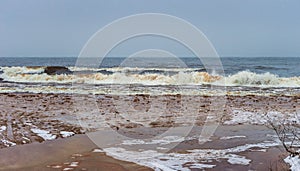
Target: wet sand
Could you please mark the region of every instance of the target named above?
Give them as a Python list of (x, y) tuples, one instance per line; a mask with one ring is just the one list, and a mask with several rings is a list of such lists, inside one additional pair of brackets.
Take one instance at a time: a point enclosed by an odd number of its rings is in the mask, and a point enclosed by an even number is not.
[(42, 143), (35, 143), (1, 149), (0, 152), (0, 170), (13, 170), (17, 171), (26, 170), (59, 170), (68, 169), (66, 168), (77, 170), (109, 170), (124, 171), (131, 170), (146, 171), (151, 169), (144, 167), (138, 165), (133, 163), (117, 160), (100, 152), (94, 152), (92, 151), (98, 147), (85, 135), (76, 135), (76, 136), (64, 139), (59, 139), (51, 141), (47, 141)]
[[(84, 170), (138, 170), (140, 171), (153, 170), (130, 162), (121, 161), (108, 156), (91, 141), (87, 135), (77, 135), (76, 136), (68, 138), (49, 141), (5, 148), (0, 150), (0, 170), (14, 170), (18, 171), (25, 170), (61, 170), (65, 169)], [(266, 141), (271, 141), (275, 138), (269, 135), (274, 135), (273, 131), (263, 126), (241, 125), (237, 126), (220, 126), (215, 133), (215, 134), (211, 139), (213, 140), (201, 145), (195, 140), (185, 140), (172, 149), (169, 153), (175, 152), (180, 153), (187, 151), (185, 150), (202, 149), (228, 149), (247, 144), (251, 144), (260, 143)], [(226, 170), (238, 170), (242, 171), (253, 170), (268, 170), (271, 168), (274, 170), (288, 170), (288, 166), (282, 160), (287, 155), (283, 148), (279, 145), (270, 147), (264, 150), (260, 148), (252, 148), (236, 154), (244, 156), (252, 160), (249, 165), (235, 165), (229, 164), (226, 160), (221, 158), (209, 163), (217, 166), (209, 170), (221, 171)], [(200, 134), (201, 127), (194, 127), (188, 136), (196, 136)], [(144, 134), (150, 134), (158, 131), (162, 128), (153, 128), (149, 129), (144, 129)], [(221, 138), (228, 137), (235, 135), (242, 135), (246, 137), (226, 139)], [(139, 138), (141, 135), (135, 133), (134, 137)], [(105, 134), (107, 139), (109, 139), (110, 134)], [(142, 144), (140, 147), (135, 146), (134, 148), (142, 148)]]

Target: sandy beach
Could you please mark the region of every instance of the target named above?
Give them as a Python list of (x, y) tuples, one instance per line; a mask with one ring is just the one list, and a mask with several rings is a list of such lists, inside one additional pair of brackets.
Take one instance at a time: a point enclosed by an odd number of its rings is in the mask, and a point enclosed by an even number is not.
[[(100, 149), (85, 135), (77, 135), (69, 138), (60, 139), (39, 143), (35, 143), (1, 149), (0, 152), (0, 165), (2, 166), (0, 170), (60, 170), (112, 170), (137, 170), (144, 171), (153, 169), (140, 166), (136, 164), (115, 159), (106, 155), (105, 151)], [(200, 145), (198, 143), (195, 139), (187, 140), (182, 142), (170, 152), (181, 152), (194, 149), (209, 149), (213, 148), (218, 150), (234, 148), (238, 146), (242, 147), (247, 144), (257, 144), (268, 141), (273, 141), (273, 131), (263, 126), (239, 125), (241, 126), (220, 126), (216, 133), (210, 142)], [(271, 168), (273, 169), (288, 170), (289, 167), (282, 160), (287, 154), (279, 143), (274, 145), (262, 147), (257, 146), (234, 153), (244, 156), (250, 159), (251, 163), (248, 165), (231, 164), (227, 162), (226, 158), (221, 158), (215, 161), (209, 163), (217, 165), (210, 170), (267, 170)], [(194, 136), (198, 134), (202, 127), (195, 127), (191, 132), (189, 136)], [(151, 134), (150, 130), (145, 129), (143, 134)], [(129, 156), (138, 159), (138, 156)], [(107, 133), (105, 138), (110, 137)], [(160, 128), (151, 128), (154, 129), (162, 129)]]
[[(179, 169), (186, 167), (191, 169), (232, 170), (265, 170), (269, 168), (280, 168), (280, 170), (288, 170), (288, 165), (282, 161), (289, 155), (284, 150), (273, 130), (264, 126), (269, 116), (276, 116), (277, 120), (294, 121), (300, 105), (299, 97), (291, 96), (226, 96), (221, 98), (216, 96), (193, 96), (171, 95), (160, 96), (138, 95), (133, 96), (97, 95), (40, 94), (22, 93), (3, 93), (0, 95), (1, 101), (1, 129), (0, 134), (1, 138), (0, 161), (2, 171), (11, 169), (18, 170), (51, 170), (59, 169), (92, 170), (112, 168), (116, 170), (149, 170), (153, 161), (172, 161), (172, 158), (187, 158), (183, 161), (179, 160)], [(105, 139), (114, 139), (113, 132), (133, 138), (140, 141), (126, 140), (121, 141), (111, 146), (103, 149), (97, 146), (97, 142), (87, 135), (94, 133)], [(214, 121), (220, 124), (216, 131), (209, 141), (199, 145), (198, 140), (205, 121), (209, 115)], [(163, 133), (171, 127), (177, 130), (170, 135), (166, 135), (159, 140), (150, 139)], [(224, 104), (224, 99), (227, 103), (222, 110), (222, 115), (211, 117), (212, 112), (221, 111), (217, 105)], [(186, 137), (181, 137), (186, 127), (193, 125), (192, 129)], [(157, 152), (158, 156), (146, 156), (148, 150)], [(125, 110), (131, 111), (131, 115), (124, 115)], [(187, 154), (194, 157), (189, 159), (183, 155)], [(142, 159), (134, 158), (140, 154)], [(175, 164), (166, 162), (166, 166)], [(173, 147), (166, 151), (163, 149), (168, 149), (169, 145)], [(145, 117), (139, 117), (144, 112)], [(204, 151), (208, 149), (212, 151)], [(197, 161), (201, 163), (197, 165)], [(149, 166), (144, 167), (138, 165)]]

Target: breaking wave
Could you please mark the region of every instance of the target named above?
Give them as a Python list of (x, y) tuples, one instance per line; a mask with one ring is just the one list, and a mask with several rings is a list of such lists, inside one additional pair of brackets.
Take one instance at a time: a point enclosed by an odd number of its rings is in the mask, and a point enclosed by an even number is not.
[(236, 74), (226, 77), (226, 84), (229, 85), (235, 85), (254, 86), (261, 86), (288, 87), (299, 87), (300, 85), (300, 77), (288, 77), (290, 78), (278, 77), (279, 76), (266, 72), (268, 73), (258, 74), (253, 72), (247, 71), (241, 71)]
[(113, 68), (85, 68), (71, 67), (67, 68), (73, 74), (65, 73), (51, 75), (44, 72), (46, 67), (1, 67), (2, 74), (0, 76), (4, 81), (14, 82), (37, 83), (73, 83), (96, 84), (131, 84), (154, 85), (194, 85), (211, 84), (215, 85), (238, 86), (271, 87), (300, 87), (300, 77), (282, 77), (269, 73), (258, 74), (250, 71), (242, 71), (235, 74), (224, 77), (216, 75), (209, 75), (204, 69), (194, 68), (123, 68), (119, 67)]

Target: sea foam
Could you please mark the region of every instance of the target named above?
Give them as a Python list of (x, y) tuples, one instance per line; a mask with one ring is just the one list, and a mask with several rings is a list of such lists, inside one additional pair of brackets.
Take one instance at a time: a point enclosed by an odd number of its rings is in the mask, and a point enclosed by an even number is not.
[[(300, 77), (280, 77), (271, 73), (262, 73), (260, 74), (248, 71), (241, 71), (233, 75), (225, 76), (210, 74), (199, 69), (185, 68), (173, 68), (175, 69), (167, 68), (118, 68), (120, 67), (112, 68), (83, 68), (71, 67), (69, 68), (74, 74), (49, 75), (44, 72), (45, 67), (1, 67), (2, 73), (0, 77), (5, 81), (14, 82), (37, 83), (47, 83), (70, 84), (74, 83), (77, 84), (130, 84), (153, 85), (207, 85), (230, 86), (239, 86), (262, 87), (300, 87)], [(82, 72), (84, 71), (92, 71), (90, 72)]]

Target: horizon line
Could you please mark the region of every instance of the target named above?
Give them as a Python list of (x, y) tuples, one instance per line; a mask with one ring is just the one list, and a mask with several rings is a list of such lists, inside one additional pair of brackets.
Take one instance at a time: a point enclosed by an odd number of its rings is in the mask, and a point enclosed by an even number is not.
[[(79, 56), (0, 56), (0, 58), (76, 58)], [(281, 58), (283, 57), (288, 58), (296, 58), (300, 57), (300, 56), (218, 56), (221, 58), (278, 58), (276, 57)], [(126, 56), (107, 56), (104, 58), (126, 58)], [(178, 58), (198, 58), (195, 56), (178, 56)], [(172, 56), (164, 56), (161, 58), (165, 58), (170, 57)], [(90, 58), (99, 58), (97, 57), (87, 57)], [(151, 58), (149, 57), (140, 57), (143, 58)]]

